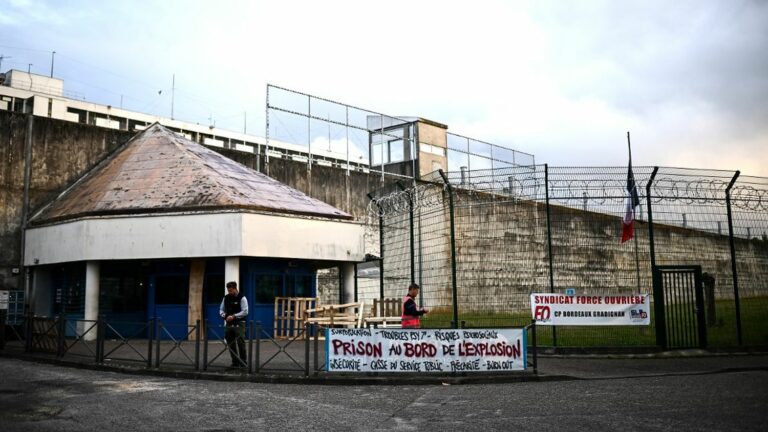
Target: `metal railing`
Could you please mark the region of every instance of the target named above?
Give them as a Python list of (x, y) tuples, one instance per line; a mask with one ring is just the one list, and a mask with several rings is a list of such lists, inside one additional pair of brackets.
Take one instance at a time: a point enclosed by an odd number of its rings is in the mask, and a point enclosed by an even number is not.
[[(102, 318), (95, 320), (83, 320), (60, 315), (53, 318), (27, 315), (21, 330), (14, 333), (19, 337), (8, 340), (2, 350), (25, 351), (34, 355), (49, 356), (62, 361), (125, 367), (142, 367), (146, 369), (256, 375), (312, 377), (326, 374), (326, 346), (324, 342), (326, 326), (307, 324), (294, 336), (286, 338), (275, 338), (258, 322), (249, 321), (243, 336), (246, 348), (247, 363), (236, 368), (230, 367), (229, 354), (239, 355), (226, 342), (225, 325), (212, 325), (206, 321), (188, 325), (184, 324), (172, 325), (163, 322), (161, 318), (153, 318), (145, 322), (108, 321)], [(528, 332), (529, 362), (536, 372), (536, 343), (535, 326), (528, 325), (524, 330)]]

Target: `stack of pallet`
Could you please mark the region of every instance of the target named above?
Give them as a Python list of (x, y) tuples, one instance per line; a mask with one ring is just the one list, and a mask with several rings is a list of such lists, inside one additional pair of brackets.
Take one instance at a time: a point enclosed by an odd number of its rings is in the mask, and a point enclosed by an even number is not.
[(395, 298), (386, 298), (382, 299), (373, 299), (373, 306), (371, 316), (365, 318), (366, 327), (397, 328), (401, 327), (402, 300)]
[(305, 310), (305, 322), (326, 327), (337, 327), (358, 328), (362, 327), (364, 310), (364, 302), (352, 302), (354, 303), (324, 305), (311, 309)]
[(318, 305), (318, 299), (313, 297), (275, 297), (274, 322), (274, 339), (290, 339), (301, 335), (304, 328), (304, 319), (306, 310), (314, 310)]

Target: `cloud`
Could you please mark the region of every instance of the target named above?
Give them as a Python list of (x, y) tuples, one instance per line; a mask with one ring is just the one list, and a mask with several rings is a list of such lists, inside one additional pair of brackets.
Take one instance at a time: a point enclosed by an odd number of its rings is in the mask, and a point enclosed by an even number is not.
[[(558, 165), (625, 165), (627, 129), (632, 132), (635, 163), (737, 169), (768, 176), (764, 149), (768, 148), (768, 35), (768, 1), (592, 1), (573, 3), (542, 0), (511, 3), (491, 0), (480, 6), (463, 2), (411, 2), (396, 0), (374, 7), (364, 2), (240, 2), (220, 4), (168, 1), (141, 8), (132, 3), (108, 2), (95, 9), (90, 3), (15, 2), (0, 12), (0, 20), (16, 19), (14, 30), (0, 25), (0, 39), (18, 44), (35, 42), (36, 48), (57, 49), (57, 70), (91, 100), (116, 105), (123, 94), (129, 108), (170, 114), (170, 77), (176, 73), (176, 111), (188, 121), (207, 122), (208, 116), (219, 120), (216, 126), (242, 130), (241, 112), (248, 112), (248, 132), (263, 131), (267, 82), (391, 115), (419, 116), (447, 124), (450, 131), (535, 154), (537, 162)], [(49, 57), (2, 51), (21, 64), (48, 65)], [(330, 138), (315, 145), (338, 147), (338, 132), (333, 130)], [(291, 132), (302, 145), (308, 140), (300, 128)], [(73, 59), (119, 73), (114, 75), (77, 63)], [(367, 153), (367, 142), (355, 136), (361, 154)]]

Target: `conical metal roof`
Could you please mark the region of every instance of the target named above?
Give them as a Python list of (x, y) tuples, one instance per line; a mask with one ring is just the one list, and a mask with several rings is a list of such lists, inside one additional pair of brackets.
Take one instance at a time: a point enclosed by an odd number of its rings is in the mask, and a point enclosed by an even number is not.
[(353, 219), (350, 215), (267, 176), (244, 166), (175, 133), (156, 123), (132, 139), (112, 156), (88, 173), (30, 221), (37, 225), (87, 216), (166, 212), (242, 209), (317, 216), (340, 219)]

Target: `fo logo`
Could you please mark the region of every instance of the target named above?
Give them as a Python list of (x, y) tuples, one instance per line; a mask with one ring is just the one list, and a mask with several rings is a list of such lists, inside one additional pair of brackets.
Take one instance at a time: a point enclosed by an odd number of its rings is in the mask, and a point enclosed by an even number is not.
[(541, 305), (535, 307), (534, 318), (537, 321), (546, 321), (550, 319), (551, 315), (551, 310), (549, 306), (541, 306)]

